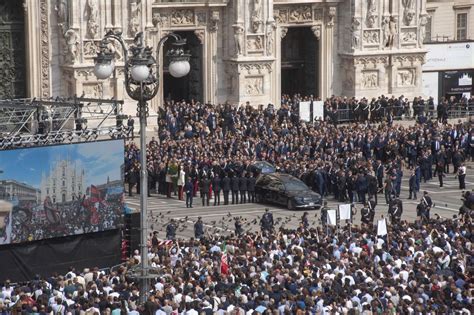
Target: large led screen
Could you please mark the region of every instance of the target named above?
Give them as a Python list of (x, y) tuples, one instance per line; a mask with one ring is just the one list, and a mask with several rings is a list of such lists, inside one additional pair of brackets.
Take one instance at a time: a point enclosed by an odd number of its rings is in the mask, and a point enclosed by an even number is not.
[(124, 190), (123, 185), (124, 140), (107, 141), (28, 148), (0, 151), (0, 245), (18, 243), (58, 237), (103, 231), (116, 228), (122, 222)]

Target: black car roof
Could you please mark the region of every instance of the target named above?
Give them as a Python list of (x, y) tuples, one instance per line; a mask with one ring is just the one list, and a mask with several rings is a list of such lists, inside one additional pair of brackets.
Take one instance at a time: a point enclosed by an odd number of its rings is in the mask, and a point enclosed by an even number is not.
[(300, 180), (299, 179), (289, 174), (283, 173), (272, 173), (268, 174), (264, 174), (264, 176), (272, 177), (276, 179), (278, 179), (282, 181), (296, 180)]

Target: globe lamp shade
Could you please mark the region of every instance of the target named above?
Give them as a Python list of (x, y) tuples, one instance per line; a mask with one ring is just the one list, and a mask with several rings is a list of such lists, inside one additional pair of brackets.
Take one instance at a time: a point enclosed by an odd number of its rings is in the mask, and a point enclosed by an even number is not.
[(188, 61), (184, 60), (180, 60), (178, 61), (172, 61), (169, 66), (169, 71), (172, 76), (176, 78), (180, 78), (185, 76), (189, 73), (190, 69), (190, 65)]
[(148, 66), (146, 65), (133, 65), (131, 69), (131, 75), (134, 80), (140, 82), (144, 81), (148, 78), (150, 74), (150, 70)]
[(103, 63), (96, 63), (94, 69), (94, 73), (98, 79), (104, 80), (110, 77), (114, 69), (114, 63), (112, 60), (111, 62)]

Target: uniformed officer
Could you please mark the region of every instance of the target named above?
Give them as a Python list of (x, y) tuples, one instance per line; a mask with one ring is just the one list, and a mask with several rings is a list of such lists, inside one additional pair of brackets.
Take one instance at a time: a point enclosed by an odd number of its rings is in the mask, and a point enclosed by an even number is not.
[(231, 179), (232, 200), (232, 204), (238, 204), (239, 198), (239, 180), (236, 174), (234, 174), (234, 175)]
[(431, 197), (429, 196), (427, 191), (424, 191), (423, 196), (421, 201), (422, 201), (425, 207), (425, 216), (428, 221), (430, 217), (430, 211), (431, 209), (433, 204), (432, 203)]
[(243, 173), (241, 174), (239, 178), (239, 182), (240, 198), (241, 204), (248, 202), (247, 201), (247, 180)]
[(326, 227), (327, 225), (327, 217), (328, 213), (326, 212), (330, 209), (327, 206), (327, 201), (324, 201), (323, 207), (321, 209), (321, 223), (323, 227)]
[(221, 186), (223, 193), (224, 201), (224, 205), (228, 205), (229, 203), (229, 192), (231, 189), (231, 181), (226, 172), (225, 174), (221, 181)]
[(204, 225), (201, 217), (198, 217), (198, 220), (195, 222), (194, 227), (194, 234), (196, 239), (199, 239), (203, 237), (204, 235)]
[(409, 195), (408, 199), (412, 199), (412, 195), (415, 200), (417, 199), (416, 191), (417, 193), (416, 184), (416, 177), (415, 170), (412, 170), (411, 173), (409, 180)]
[(370, 215), (370, 222), (373, 223), (375, 216), (375, 208), (377, 204), (375, 200), (372, 199), (374, 198), (369, 198), (368, 205), (368, 207)]
[(217, 175), (215, 175), (212, 180), (212, 189), (214, 193), (214, 206), (219, 205), (220, 205), (220, 198), (221, 184), (221, 180), (219, 176)]
[(166, 228), (166, 236), (167, 240), (174, 240), (176, 236), (176, 226), (175, 221), (176, 220), (172, 219), (171, 220), (168, 224)]
[(243, 230), (242, 223), (239, 217), (237, 217), (236, 216), (234, 225), (235, 227), (235, 231), (236, 235), (240, 237), (241, 236), (242, 236), (244, 231)]
[(403, 207), (400, 199), (398, 198), (394, 198), (394, 199), (390, 201), (389, 208), (389, 213), (391, 221), (394, 224), (398, 224), (400, 221), (403, 211)]
[(255, 190), (256, 180), (255, 176), (252, 175), (254, 174), (249, 173), (249, 175), (247, 179), (248, 200), (249, 202), (254, 203), (255, 201)]
[(371, 221), (371, 215), (369, 207), (369, 205), (368, 200), (364, 205), (361, 210), (361, 222), (367, 225), (369, 225), (374, 221)]
[(269, 232), (270, 234), (273, 230), (274, 222), (272, 213), (271, 212), (270, 213), (268, 207), (267, 209), (266, 207), (265, 212), (262, 217), (260, 222), (262, 231), (262, 233)]
[(308, 212), (305, 211), (302, 216), (301, 218), (301, 222), (302, 226), (304, 229), (308, 229), (309, 227), (309, 223), (308, 214), (309, 216)]
[(202, 200), (202, 206), (206, 206), (205, 205), (209, 206), (209, 192), (211, 183), (207, 176), (203, 176), (199, 184), (200, 188), (200, 193)]

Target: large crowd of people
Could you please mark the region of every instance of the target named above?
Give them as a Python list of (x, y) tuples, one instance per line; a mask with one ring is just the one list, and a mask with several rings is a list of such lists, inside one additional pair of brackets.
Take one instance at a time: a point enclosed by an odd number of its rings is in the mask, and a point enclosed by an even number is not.
[[(368, 121), (335, 126), (330, 120), (320, 120), (310, 123), (300, 121), (298, 113), (298, 99), (283, 97), (281, 108), (275, 109), (271, 104), (266, 107), (255, 108), (250, 105), (235, 107), (227, 105), (209, 105), (197, 103), (175, 102), (168, 103), (159, 111), (159, 139), (152, 138), (147, 147), (148, 174), (149, 190), (171, 197), (172, 193), (183, 199), (187, 180), (192, 183), (194, 197), (198, 191), (213, 193), (212, 180), (216, 178), (221, 181), (227, 175), (231, 180), (238, 178), (255, 176), (251, 165), (257, 161), (266, 161), (274, 165), (278, 171), (291, 174), (301, 179), (322, 196), (333, 195), (339, 201), (364, 202), (368, 196), (377, 197), (377, 192), (384, 191), (387, 203), (395, 196), (400, 196), (401, 181), (407, 168), (414, 172), (413, 188), (414, 196), (420, 189), (420, 184), (437, 176), (441, 188), (445, 173), (453, 172), (458, 175), (460, 190), (465, 188), (464, 180), (466, 169), (463, 164), (465, 160), (474, 160), (474, 131), (470, 122), (450, 124), (433, 119), (407, 126), (385, 122), (373, 124)], [(139, 192), (139, 176), (138, 147), (131, 141), (126, 148), (126, 162), (125, 166), (130, 195), (134, 185)], [(337, 103), (340, 107), (341, 98), (327, 100), (327, 104)], [(241, 184), (227, 189), (241, 191)], [(219, 182), (217, 194), (222, 190)]]
[[(419, 119), (411, 126), (396, 125), (389, 119), (371, 119), (372, 114), (356, 123), (339, 125), (330, 117), (310, 123), (299, 121), (298, 98), (283, 96), (281, 108), (271, 106), (254, 108), (248, 104), (238, 107), (180, 102), (168, 102), (159, 113), (159, 132), (147, 146), (148, 192), (186, 200), (186, 206), (192, 206), (192, 197), (199, 195), (204, 205), (210, 205), (209, 197), (224, 191), (223, 204), (252, 201), (256, 161), (268, 161), (279, 171), (297, 176), (325, 198), (332, 196), (340, 201), (362, 202), (367, 208), (360, 226), (334, 228), (326, 225), (324, 207), (319, 218), (324, 225), (315, 224), (317, 219), (304, 214), (297, 230), (275, 225), (271, 212), (266, 211), (260, 220), (261, 232), (244, 229), (241, 219), (235, 217), (235, 231), (222, 235), (204, 233), (202, 218), (194, 224), (195, 238), (179, 239), (172, 232), (173, 220), (166, 227), (170, 241), (159, 240), (156, 233), (150, 236), (148, 254), (152, 277), (146, 303), (140, 305), (139, 280), (127, 272), (140, 263), (141, 256), (139, 251), (117, 269), (105, 271), (95, 268), (76, 271), (73, 267), (65, 274), (39, 276), (26, 283), (5, 282), (0, 287), (0, 314), (140, 314), (354, 314), (471, 314), (474, 293), (472, 246), (473, 236), (472, 213), (474, 195), (467, 192), (459, 215), (449, 219), (426, 215), (430, 202), (428, 194), (420, 193), (420, 209), (417, 222), (408, 222), (396, 216), (400, 197), (401, 179), (409, 168), (410, 198), (415, 198), (423, 182), (437, 176), (442, 187), (444, 173), (457, 173), (460, 191), (465, 188), (466, 161), (474, 159), (474, 131), (470, 122), (450, 124), (444, 119)], [(132, 141), (126, 145), (125, 171), (129, 194), (145, 189), (139, 186), (139, 149)], [(387, 235), (378, 235), (371, 210), (379, 195), (393, 209)], [(325, 102), (328, 111), (335, 102), (339, 109), (344, 99), (332, 98)], [(225, 189), (232, 192), (231, 198), (225, 196)], [(215, 198), (214, 206), (221, 202)]]

